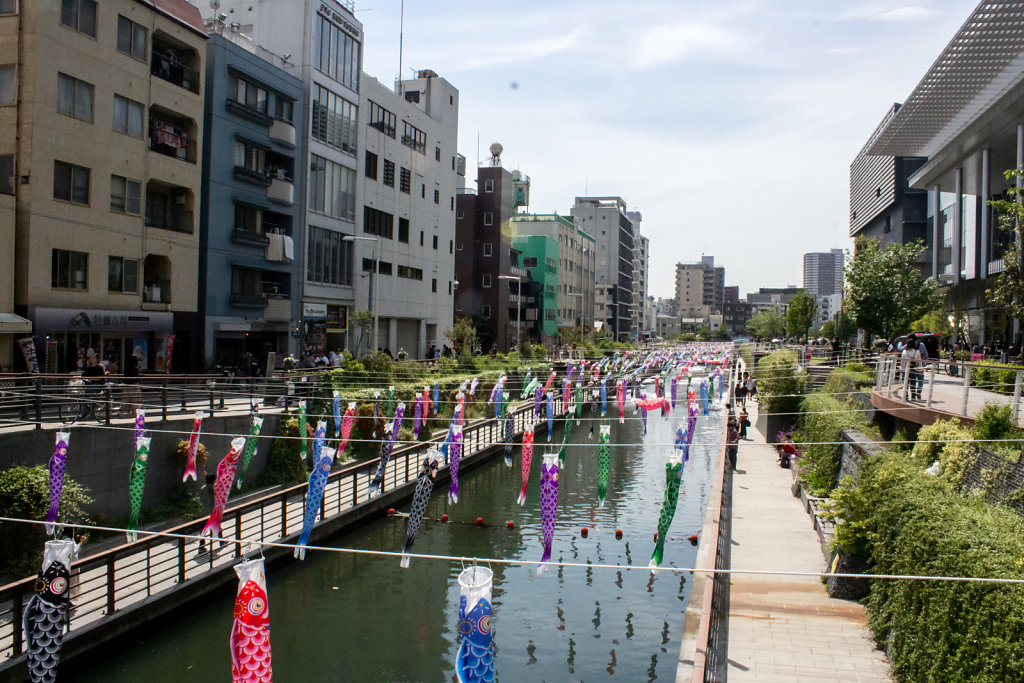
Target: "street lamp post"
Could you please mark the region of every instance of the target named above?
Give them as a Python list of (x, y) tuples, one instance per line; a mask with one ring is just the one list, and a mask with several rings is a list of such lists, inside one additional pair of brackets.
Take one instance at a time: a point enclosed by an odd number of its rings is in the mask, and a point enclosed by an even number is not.
[(521, 276), (513, 275), (499, 275), (496, 277), (500, 280), (515, 280), (517, 283), (517, 345), (521, 349)]
[(377, 272), (379, 268), (379, 257), (378, 253), (379, 241), (379, 236), (369, 237), (350, 235), (345, 235), (342, 239), (347, 242), (354, 242), (357, 240), (374, 241), (373, 262), (370, 276), (368, 296), (368, 306), (372, 309), (374, 321), (373, 336), (373, 352), (376, 353), (378, 347), (378, 332), (379, 328), (378, 319), (378, 304), (379, 298), (377, 288), (374, 286)]

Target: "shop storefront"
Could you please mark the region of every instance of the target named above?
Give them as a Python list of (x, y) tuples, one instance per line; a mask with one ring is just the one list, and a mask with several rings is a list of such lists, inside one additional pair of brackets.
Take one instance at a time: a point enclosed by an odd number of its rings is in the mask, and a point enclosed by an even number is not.
[(302, 331), (303, 347), (301, 360), (327, 352), (327, 303), (303, 302), (302, 307)]
[(41, 368), (54, 372), (72, 372), (80, 370), (85, 364), (90, 353), (99, 353), (106, 366), (113, 364), (118, 372), (123, 370), (126, 356), (133, 354), (138, 358), (140, 370), (163, 372), (168, 351), (168, 341), (173, 339), (173, 312), (157, 312), (39, 308), (29, 311), (37, 334), (36, 347), (39, 351)]
[(348, 313), (348, 306), (334, 305), (328, 304), (327, 307), (326, 328), (325, 329), (326, 335), (327, 351), (334, 350), (340, 353), (347, 347)]

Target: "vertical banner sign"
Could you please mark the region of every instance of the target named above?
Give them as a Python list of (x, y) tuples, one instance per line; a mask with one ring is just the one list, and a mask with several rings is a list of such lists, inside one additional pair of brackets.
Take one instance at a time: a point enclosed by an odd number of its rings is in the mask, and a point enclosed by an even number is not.
[(175, 334), (168, 334), (166, 344), (165, 369), (165, 373), (170, 373), (172, 358), (173, 345), (175, 337)]
[(18, 343), (24, 357), (29, 372), (38, 373), (39, 369), (36, 353), (35, 343), (33, 337), (26, 337), (18, 340)]

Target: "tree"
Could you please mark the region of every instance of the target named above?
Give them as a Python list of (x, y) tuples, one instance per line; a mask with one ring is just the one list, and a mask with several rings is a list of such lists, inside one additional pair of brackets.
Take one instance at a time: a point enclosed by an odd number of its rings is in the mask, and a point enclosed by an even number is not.
[(954, 334), (955, 330), (951, 324), (949, 319), (949, 315), (940, 310), (932, 310), (916, 320), (911, 324), (910, 329), (915, 332), (935, 333), (945, 337)]
[(908, 332), (912, 322), (938, 306), (936, 283), (923, 277), (917, 265), (918, 258), (926, 247), (920, 240), (904, 245), (890, 244), (883, 248), (877, 240), (861, 236), (856, 239), (854, 257), (845, 269), (848, 293), (846, 300), (859, 325), (870, 340), (872, 333), (880, 333), (889, 339)]
[[(369, 336), (374, 323), (374, 316), (372, 312), (368, 310), (361, 310), (352, 315), (352, 322), (360, 332), (359, 339), (357, 343), (357, 350), (362, 347), (364, 339), (369, 345), (370, 341)], [(376, 352), (376, 348), (371, 351)]]
[(1020, 170), (1012, 169), (1003, 173), (1011, 186), (1007, 191), (1008, 199), (988, 202), (996, 210), (998, 227), (1012, 236), (1003, 253), (1004, 270), (991, 280), (993, 284), (986, 292), (986, 298), (991, 306), (1009, 318), (1016, 319), (1024, 319), (1024, 252), (1021, 242), (1024, 223), (1024, 206), (1020, 202), (1024, 196), (1024, 192), (1016, 187), (1016, 183), (1024, 174)]
[(445, 337), (452, 341), (457, 354), (471, 355), (474, 347), (477, 341), (477, 331), (472, 321), (467, 318), (461, 318), (456, 320), (453, 326), (445, 331)]
[(817, 310), (815, 298), (802, 288), (790, 301), (786, 316), (786, 326), (789, 334), (797, 337), (806, 335), (813, 324)]
[(785, 321), (782, 315), (775, 311), (768, 311), (756, 314), (748, 321), (746, 328), (749, 333), (757, 339), (770, 339), (784, 336), (785, 332)]

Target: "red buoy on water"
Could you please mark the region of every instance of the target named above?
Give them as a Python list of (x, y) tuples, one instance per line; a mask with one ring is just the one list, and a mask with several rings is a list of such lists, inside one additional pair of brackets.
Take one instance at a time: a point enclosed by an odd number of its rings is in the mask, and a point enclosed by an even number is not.
[(442, 523), (447, 523), (449, 519), (447, 514), (442, 514), (441, 519)]
[(481, 526), (483, 525), (483, 518), (481, 517), (477, 517), (475, 521), (476, 525)]
[(620, 529), (616, 529), (615, 531), (615, 535), (616, 539), (621, 539), (623, 534), (622, 530)]
[(581, 536), (583, 537), (587, 537), (589, 532), (587, 527), (583, 527), (581, 530)]
[(658, 533), (656, 532), (654, 532), (653, 536), (653, 540), (656, 541), (657, 541), (658, 537)]
[(506, 525), (508, 529), (513, 529), (514, 527), (514, 522), (510, 520), (506, 522)]

